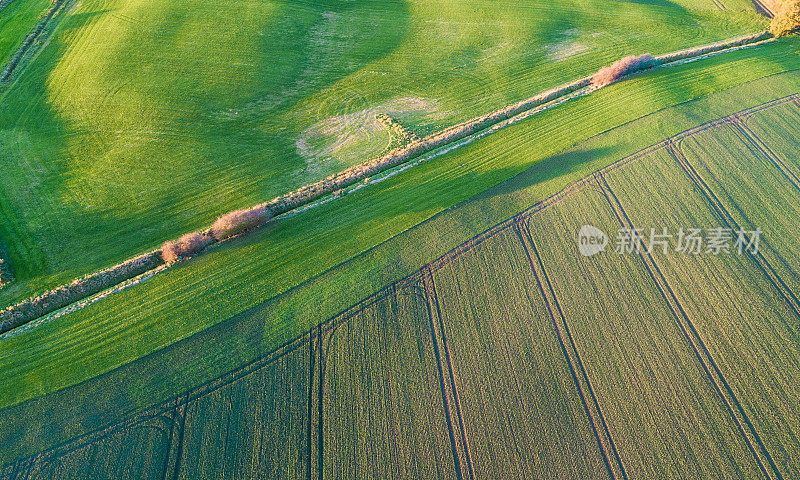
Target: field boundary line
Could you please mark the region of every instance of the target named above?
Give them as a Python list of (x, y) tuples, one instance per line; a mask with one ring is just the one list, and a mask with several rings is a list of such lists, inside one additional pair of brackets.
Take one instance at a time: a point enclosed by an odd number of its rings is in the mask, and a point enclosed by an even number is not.
[[(32, 456), (21, 457), (4, 465), (18, 464), (39, 455), (51, 455), (76, 442), (90, 443), (96, 436), (104, 436), (115, 430), (135, 424), (155, 411), (173, 408), (175, 402), (185, 404), (219, 389), (269, 364), (300, 347), (323, 332), (333, 329), (391, 294), (397, 286), (409, 286), (423, 280), (426, 270), (432, 274), (495, 235), (522, 221), (526, 221), (539, 212), (582, 190), (586, 186), (597, 180), (597, 176), (620, 168), (648, 154), (665, 148), (675, 141), (724, 123), (736, 114), (732, 114), (692, 128), (642, 149), (572, 183), (553, 195), (536, 203), (506, 220), (476, 235), (410, 274), (384, 286), (362, 300), (344, 309), (303, 333), (256, 358), (199, 385), (188, 389), (166, 401), (161, 401), (117, 422), (72, 438)], [(739, 114), (749, 114), (767, 108), (800, 99), (800, 92), (743, 110)], [(236, 316), (258, 307), (254, 306)]]
[[(479, 135), (484, 131), (520, 115), (564, 98), (591, 85), (593, 77), (589, 76), (550, 89), (528, 98), (459, 124), (443, 129), (405, 147), (391, 151), (387, 155), (353, 166), (319, 181), (251, 208), (270, 212), (270, 217), (286, 214), (308, 206), (320, 198), (332, 195), (360, 181), (400, 166), (440, 148), (457, 148), (453, 144), (473, 135)], [(660, 66), (667, 66), (673, 63), (758, 43), (773, 37), (769, 32), (761, 32), (669, 53), (655, 57)], [(56, 302), (39, 312), (37, 298), (48, 297), (49, 291), (37, 296), (0, 310), (0, 333), (35, 319), (83, 299), (86, 295), (82, 295), (68, 303)], [(104, 288), (109, 288), (136, 275), (125, 275), (112, 282), (112, 278), (105, 279)], [(160, 249), (150, 254), (161, 255)], [(55, 0), (62, 3), (76, 0)], [(127, 260), (117, 266), (127, 266)], [(64, 285), (56, 288), (70, 288)], [(0, 77), (1, 84), (4, 77)]]
[[(559, 302), (534, 242), (527, 223), (528, 219), (521, 219), (514, 224), (514, 229), (524, 249), (539, 290), (544, 300), (563, 354), (568, 365), (589, 421), (597, 441), (610, 477), (615, 480), (620, 479), (628, 480), (628, 476), (618, 452), (588, 375), (586, 371)], [(576, 372), (575, 363), (580, 370), (582, 380), (592, 399), (591, 407), (587, 400), (583, 385)], [(558, 318), (560, 320), (569, 340), (570, 350), (566, 346)], [(597, 417), (601, 421), (602, 431), (597, 427)], [(609, 446), (614, 460), (612, 463), (608, 450)], [(555, 304), (558, 315), (553, 310)], [(532, 259), (536, 256), (536, 262)], [(547, 283), (547, 289), (543, 286)]]
[[(725, 405), (752, 454), (766, 478), (783, 480), (782, 476), (745, 411), (692, 321), (680, 302), (660, 268), (650, 254), (649, 250), (645, 248), (645, 252), (639, 251), (638, 256), (665, 301), (688, 343), (695, 353), (707, 376)], [(635, 228), (624, 208), (602, 175), (598, 180), (609, 204), (622, 227)], [(675, 154), (675, 150), (672, 143), (666, 149), (674, 159), (680, 163)], [(774, 475), (770, 474), (765, 463), (768, 463)], [(753, 439), (758, 446), (758, 452), (753, 444)], [(693, 184), (695, 179), (690, 178)], [(696, 188), (701, 187), (695, 183)]]

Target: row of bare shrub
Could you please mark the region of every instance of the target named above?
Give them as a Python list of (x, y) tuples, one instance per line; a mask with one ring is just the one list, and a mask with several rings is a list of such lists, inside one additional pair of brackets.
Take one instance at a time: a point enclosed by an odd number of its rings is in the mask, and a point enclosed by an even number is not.
[(173, 263), (181, 258), (191, 256), (197, 254), (214, 241), (214, 238), (204, 232), (194, 232), (188, 233), (173, 241), (168, 241), (163, 244), (161, 251), (162, 258), (167, 263)]
[(163, 244), (161, 251), (162, 258), (167, 263), (173, 263), (183, 258), (189, 257), (197, 254), (211, 244), (239, 234), (250, 229), (263, 225), (271, 219), (273, 215), (271, 210), (265, 205), (258, 205), (251, 208), (232, 211), (222, 215), (215, 221), (209, 230), (201, 232), (194, 232), (186, 234), (174, 241), (168, 241)]
[(655, 57), (649, 54), (626, 56), (606, 67), (601, 68), (592, 78), (592, 85), (599, 87), (606, 86), (632, 74), (664, 64), (708, 54), (769, 39), (773, 36), (770, 32), (762, 32), (754, 34), (678, 51)]
[(774, 36), (779, 37), (785, 36), (791, 34), (800, 32), (800, 0), (785, 0), (779, 6), (770, 24), (769, 30)]
[(50, 291), (7, 308), (0, 312), (0, 333), (4, 332), (90, 296), (133, 277), (157, 267), (163, 263), (160, 251), (155, 251), (128, 260), (111, 268), (77, 279), (69, 284), (60, 286)]

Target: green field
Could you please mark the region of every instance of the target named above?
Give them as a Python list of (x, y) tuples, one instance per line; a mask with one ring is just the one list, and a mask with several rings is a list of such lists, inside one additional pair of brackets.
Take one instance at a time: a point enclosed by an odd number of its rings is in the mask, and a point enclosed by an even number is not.
[[(800, 390), (800, 279), (800, 162), (795, 150), (800, 139), (800, 39), (781, 40), (648, 71), (568, 102), (316, 207), (277, 219), (73, 313), (32, 323), (0, 337), (0, 480), (27, 478), (309, 478), (786, 479), (800, 477)], [(0, 252), (10, 264), (15, 281), (0, 290), (0, 308), (155, 247), (165, 240), (208, 225), (222, 212), (256, 204), (405, 144), (407, 131), (420, 137), (596, 71), (627, 53), (662, 53), (761, 30), (767, 25), (746, 0), (612, 1), (298, 1), (189, 3), (182, 0), (83, 0), (72, 4), (49, 25), (51, 34), (0, 91)], [(759, 255), (617, 254), (612, 251), (616, 230), (626, 227), (761, 227), (764, 236)], [(49, 5), (31, 0), (13, 0), (0, 10), (0, 65), (7, 60)], [(610, 236), (610, 250), (590, 258), (578, 254), (575, 235), (585, 223), (599, 227)]]
[[(760, 30), (766, 26), (746, 0), (728, 1), (724, 12), (711, 1), (640, 3), (610, 1), (508, 2), (400, 1), (338, 2), (212, 2), (86, 0), (74, 5), (47, 46), (0, 97), (0, 149), (6, 174), (0, 180), (3, 221), (0, 236), (9, 253), (17, 284), (0, 293), (0, 307), (141, 253), (183, 233), (209, 225), (219, 214), (266, 200), (381, 153), (393, 142), (389, 131), (373, 117), (385, 112), (421, 134), (451, 125), (589, 73), (626, 53), (660, 53)], [(14, 0), (10, 7), (32, 0)], [(436, 37), (436, 48), (425, 47)]]
[[(456, 472), (481, 478), (534, 476), (540, 478), (792, 478), (798, 474), (797, 378), (800, 342), (794, 330), (798, 317), (781, 286), (760, 267), (776, 260), (770, 256), (663, 253), (579, 255), (574, 238), (580, 225), (592, 224), (611, 234), (623, 226), (649, 227), (716, 226), (731, 221), (712, 199), (722, 197), (721, 184), (740, 171), (739, 184), (751, 185), (779, 166), (764, 162), (763, 152), (732, 141), (731, 124), (721, 123), (694, 129), (618, 162), (546, 201), (542, 183), (530, 181), (531, 171), (414, 229), (418, 239), (439, 220), (464, 225), (470, 211), (490, 212), (492, 202), (539, 205), (467, 241), (404, 279), (390, 285), (279, 350), (270, 330), (286, 304), (270, 302), (93, 380), (0, 411), (1, 456), (10, 460), (44, 450), (34, 461), (8, 465), (0, 479), (30, 472), (37, 478), (147, 478), (172, 470), (178, 478), (230, 477), (304, 478), (322, 473), (322, 478), (457, 478)], [(777, 145), (764, 139), (788, 124), (770, 112), (800, 109), (791, 98), (743, 115), (751, 126), (760, 123), (759, 137), (766, 151), (779, 152)], [(627, 135), (648, 124), (647, 118), (592, 140), (581, 147), (615, 143), (618, 148), (638, 149)], [(737, 96), (731, 92), (685, 106), (690, 113), (700, 104), (710, 113)], [(168, 365), (195, 379), (191, 389), (167, 393), (176, 383)], [(789, 213), (765, 229), (765, 242), (791, 227)], [(786, 178), (770, 183), (774, 195), (792, 195), (797, 187)], [(745, 196), (734, 192), (720, 205), (745, 205)], [(751, 203), (746, 210), (751, 220), (770, 206)], [(47, 324), (6, 342), (48, 329)], [(778, 86), (783, 74), (765, 82)], [(676, 120), (683, 106), (668, 112)]]
[[(371, 293), (370, 286), (391, 283), (481, 231), (547, 197), (583, 176), (680, 130), (800, 90), (796, 72), (772, 76), (653, 114), (583, 143), (552, 161), (557, 167), (573, 164), (572, 171), (559, 176), (547, 171), (547, 159), (504, 184), (436, 217), (301, 287), (146, 356), (148, 346), (116, 358), (92, 353), (52, 360), (68, 346), (56, 337), (71, 321), (76, 331), (104, 312), (133, 312), (132, 302), (172, 274), (192, 271), (218, 256), (232, 254), (271, 230), (244, 238), (86, 309), (2, 341), (8, 384), (16, 392), (4, 397), (7, 406), (82, 380), (86, 382), (0, 411), (3, 463), (67, 442), (68, 455), (54, 449), (33, 465), (8, 466), (6, 475), (29, 468), (48, 477), (75, 467), (85, 479), (114, 474), (109, 465), (145, 474), (155, 463), (172, 469), (180, 457), (180, 477), (247, 474), (258, 464), (279, 478), (301, 477), (321, 466), (326, 473), (369, 477), (400, 472), (412, 476), (447, 475), (455, 457), (460, 468), (489, 476), (529, 474), (559, 478), (625, 472), (628, 478), (670, 478), (680, 471), (699, 478), (723, 471), (730, 478), (757, 478), (774, 469), (791, 479), (797, 468), (792, 386), (798, 345), (790, 329), (797, 315), (778, 299), (781, 292), (752, 260), (735, 258), (656, 256), (642, 264), (636, 257), (579, 257), (572, 246), (578, 225), (589, 221), (611, 232), (621, 211), (637, 225), (719, 222), (712, 206), (663, 148), (604, 175), (606, 187), (588, 186), (535, 213), (516, 229), (510, 226), (435, 263), (435, 274), (415, 277), (422, 299), (403, 281), (331, 321), (337, 326), (320, 357), (319, 341), (271, 354), (278, 346)], [(402, 458), (417, 459), (392, 471), (372, 470), (386, 465), (350, 461), (354, 454), (387, 455), (400, 445), (407, 449)], [(132, 347), (135, 331), (122, 327), (117, 348), (112, 341), (98, 346), (96, 352)], [(694, 134), (681, 142), (710, 145), (727, 127)], [(768, 112), (793, 107), (785, 102), (756, 114), (772, 120), (777, 133), (788, 124)], [(430, 428), (440, 428), (437, 440), (447, 439), (450, 424), (454, 447), (422, 440)], [(143, 444), (154, 446), (133, 464), (116, 461)], [(259, 456), (263, 448), (279, 444), (288, 452), (280, 460)], [(711, 153), (701, 159), (722, 169), (730, 157)], [(126, 356), (142, 358), (88, 381)], [(794, 188), (789, 180), (774, 185), (775, 194), (790, 195)], [(163, 434), (147, 433), (153, 418), (161, 418)], [(113, 339), (114, 324), (103, 323), (97, 333)], [(176, 425), (185, 430), (180, 454), (175, 448)], [(648, 271), (658, 268), (665, 280), (654, 283)], [(700, 355), (691, 346), (702, 340), (709, 353)], [(758, 137), (765, 140), (770, 123), (762, 121)], [(321, 208), (343, 208), (350, 196)], [(481, 388), (480, 378), (491, 378), (494, 389)], [(760, 158), (741, 151), (734, 161)], [(74, 437), (119, 423), (75, 442)], [(62, 368), (59, 383), (47, 369)], [(405, 439), (393, 448), (386, 435)], [(41, 361), (24, 366), (22, 354)], [(632, 81), (614, 89), (642, 88)], [(375, 264), (400, 262), (388, 271)], [(766, 309), (777, 313), (766, 319), (757, 313)], [(70, 341), (78, 353), (88, 343)], [(354, 268), (368, 273), (352, 279)], [(685, 333), (689, 321), (698, 333)]]
[[(268, 337), (278, 345), (295, 337), (326, 316), (311, 306), (320, 305), (329, 317), (385, 285), (436, 257), (411, 245), (432, 242), (432, 251), (439, 255), (493, 223), (482, 214), (462, 219), (468, 227), (445, 225), (439, 229), (455, 237), (410, 233), (408, 249), (392, 242), (384, 248), (342, 266), (348, 275), (333, 274), (333, 281), (313, 278), (424, 220), (528, 168), (536, 194), (550, 195), (570, 182), (619, 158), (620, 148), (637, 142), (639, 148), (702, 122), (740, 109), (744, 100), (754, 105), (772, 98), (776, 89), (794, 93), (794, 75), (774, 77), (742, 88), (740, 96), (724, 91), (746, 80), (755, 80), (800, 66), (800, 57), (793, 42), (778, 43), (662, 70), (595, 93), (550, 111), (385, 181), (223, 245), (121, 294), (36, 329), (36, 335), (22, 335), (0, 342), (0, 363), (8, 374), (9, 388), (2, 393), (0, 404), (10, 404), (87, 379), (149, 353), (272, 298), (276, 317), (267, 327)], [(647, 127), (623, 129), (614, 141), (597, 140), (574, 148), (571, 154), (558, 155), (565, 145), (654, 112), (660, 112), (644, 121)], [(709, 111), (688, 107), (659, 110), (719, 91)], [(523, 210), (528, 198), (515, 205), (493, 207)], [(341, 291), (352, 291), (352, 298)]]

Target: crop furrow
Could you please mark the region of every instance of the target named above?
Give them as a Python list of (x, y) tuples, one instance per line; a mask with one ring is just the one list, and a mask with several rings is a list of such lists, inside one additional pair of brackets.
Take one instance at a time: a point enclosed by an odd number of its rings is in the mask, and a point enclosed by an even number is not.
[[(523, 219), (515, 224), (515, 230), (522, 244), (538, 287), (550, 316), (563, 354), (568, 365), (583, 405), (603, 456), (605, 464), (611, 478), (628, 480), (628, 478), (615, 444), (579, 354), (560, 305), (528, 228)], [(558, 320), (559, 318), (569, 340), (571, 349), (567, 348), (563, 333)], [(592, 401), (590, 406), (584, 390), (588, 391)], [(577, 373), (575, 363), (581, 373), (582, 382)], [(602, 426), (602, 433), (597, 424), (599, 420)], [(536, 256), (536, 262), (532, 259)]]
[[(738, 231), (740, 226), (702, 177), (695, 170), (675, 145), (671, 143), (668, 148), (670, 155), (675, 159), (692, 182), (701, 192), (715, 214), (726, 226), (734, 231)], [(750, 256), (761, 271), (790, 307), (796, 316), (800, 319), (800, 301), (792, 290), (786, 284), (770, 263), (763, 257), (762, 250), (768, 249), (775, 253), (776, 258), (782, 258), (770, 245), (769, 241), (761, 238), (758, 253)], [(739, 211), (742, 217), (746, 218), (744, 212)]]
[[(450, 400), (443, 367), (442, 363), (439, 336), (437, 333), (436, 323), (440, 323), (440, 315), (438, 301), (434, 306), (435, 298), (435, 294), (431, 289), (432, 275), (431, 269), (427, 268), (422, 277), (423, 287), (430, 325), (432, 338), (432, 342), (437, 365), (439, 381), (451, 445), (457, 480), (463, 480), (462, 466), (455, 431), (453, 424), (452, 412), (450, 406)], [(434, 315), (439, 321), (434, 321)]]
[(173, 420), (172, 431), (170, 437), (169, 455), (167, 456), (164, 468), (164, 480), (178, 480), (181, 468), (183, 453), (184, 436), (188, 404), (185, 397), (178, 400), (172, 414)]
[[(638, 253), (639, 258), (670, 309), (685, 338), (697, 357), (704, 371), (722, 400), (763, 473), (769, 479), (776, 478), (782, 480), (782, 476), (758, 434), (722, 372), (718, 366), (688, 315), (645, 245)], [(618, 221), (622, 227), (633, 229), (635, 228), (624, 208), (602, 175), (598, 175), (598, 183)], [(762, 454), (776, 476), (771, 475), (764, 462)], [(747, 432), (748, 430), (758, 446), (758, 452)], [(667, 148), (670, 153), (675, 152), (671, 144)]]

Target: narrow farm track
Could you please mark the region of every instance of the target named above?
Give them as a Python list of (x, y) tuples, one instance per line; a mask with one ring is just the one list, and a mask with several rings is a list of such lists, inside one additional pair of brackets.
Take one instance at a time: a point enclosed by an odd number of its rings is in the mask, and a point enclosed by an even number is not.
[[(750, 450), (767, 479), (779, 478), (783, 478), (728, 383), (710, 353), (686, 312), (647, 248), (644, 248), (637, 253), (651, 279), (656, 286), (669, 307), (683, 334), (685, 339), (696, 355), (706, 374), (714, 386), (716, 391), (725, 404), (728, 411), (734, 420), (740, 433), (744, 438)], [(635, 228), (624, 208), (602, 175), (597, 175), (597, 181), (618, 221), (623, 228)], [(764, 457), (769, 464), (774, 475), (769, 472), (765, 466)], [(759, 447), (757, 452), (749, 435), (754, 438)], [(748, 427), (746, 431), (744, 425)]]
[[(398, 287), (417, 289), (427, 306), (440, 384), (455, 465), (461, 479), (473, 477), (468, 444), (446, 339), (443, 329), (432, 274), (499, 233), (513, 227), (523, 245), (540, 292), (543, 296), (560, 344), (560, 349), (565, 356), (610, 474), (615, 479), (628, 479), (576, 348), (560, 305), (526, 223), (540, 211), (589, 185), (599, 184), (621, 225), (631, 225), (629, 218), (602, 175), (655, 151), (666, 149), (703, 194), (717, 215), (731, 226), (737, 227), (730, 215), (675, 147), (677, 141), (744, 115), (800, 98), (800, 94), (793, 94), (693, 128), (622, 159), (596, 173), (570, 185), (560, 192), (479, 234), (407, 277), (391, 284), (319, 325), (305, 334), (222, 376), (184, 392), (179, 396), (106, 428), (85, 434), (64, 444), (5, 466), (24, 476), (39, 466), (52, 462), (87, 445), (94, 444), (154, 417), (165, 415), (170, 418), (169, 455), (164, 466), (165, 478), (178, 478), (185, 465), (182, 453), (188, 406), (300, 350), (305, 351), (310, 359), (304, 391), (308, 402), (304, 407), (306, 422), (303, 426), (305, 479), (322, 475), (322, 388), (324, 355), (321, 348), (322, 338), (340, 325), (389, 296), (396, 294)], [(766, 477), (777, 480), (783, 479), (753, 426), (664, 276), (651, 257), (641, 254), (641, 260), (670, 308), (684, 335), (722, 399)], [(797, 299), (759, 254), (754, 260), (765, 275), (797, 313)]]
[[(424, 297), (426, 302), (437, 365), (442, 396), (455, 466), (458, 480), (463, 480), (465, 476), (461, 458), (463, 456), (468, 458), (463, 422), (458, 411), (458, 435), (463, 441), (459, 444), (457, 438), (456, 427), (454, 427), (452, 408), (450, 406), (451, 401), (455, 403), (455, 386), (451, 379), (450, 385), (444, 373), (444, 368), (442, 360), (443, 339), (441, 317), (441, 313), (432, 284), (433, 280), (430, 268), (423, 270), (422, 278)], [(470, 462), (465, 460), (468, 467), (468, 478), (474, 478)], [(452, 379), (452, 369), (448, 378)]]
[[(628, 479), (627, 475), (612, 438), (587, 374), (580, 357), (558, 301), (525, 221), (515, 222), (514, 228), (522, 244), (532, 271), (551, 318), (559, 343), (562, 352), (569, 366), (572, 377), (591, 425), (610, 477), (614, 479)], [(569, 337), (570, 349), (567, 348), (560, 323)], [(584, 389), (588, 391), (592, 401), (588, 402)], [(580, 380), (575, 367), (576, 363), (581, 371)], [(557, 306), (558, 320), (553, 307), (553, 303)], [(598, 428), (598, 418), (602, 428)], [(536, 256), (536, 262), (532, 259)], [(546, 290), (544, 284), (548, 284)], [(611, 451), (609, 455), (609, 446)]]

